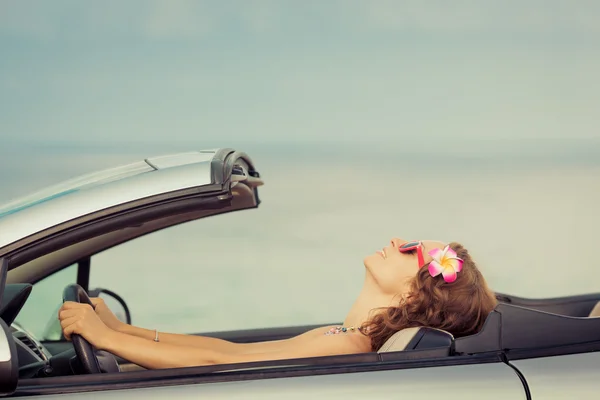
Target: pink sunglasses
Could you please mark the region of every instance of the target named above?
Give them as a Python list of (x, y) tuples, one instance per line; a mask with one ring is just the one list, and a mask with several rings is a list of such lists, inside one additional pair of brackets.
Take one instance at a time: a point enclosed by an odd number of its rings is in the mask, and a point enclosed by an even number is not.
[(403, 244), (399, 247), (399, 251), (402, 253), (409, 253), (415, 250), (417, 251), (417, 252), (419, 267), (420, 269), (425, 264), (424, 260), (423, 251), (423, 246), (421, 241), (410, 241)]

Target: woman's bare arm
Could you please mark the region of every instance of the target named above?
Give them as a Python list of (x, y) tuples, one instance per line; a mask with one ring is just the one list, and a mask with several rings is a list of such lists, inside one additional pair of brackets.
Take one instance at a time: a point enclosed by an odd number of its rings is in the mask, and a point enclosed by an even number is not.
[[(221, 339), (204, 336), (167, 333), (159, 332), (159, 342), (167, 344), (171, 344), (180, 346), (193, 347), (215, 351), (226, 354), (257, 353), (275, 351), (291, 345), (294, 338), (272, 341), (253, 343), (236, 343)], [(118, 332), (145, 339), (154, 341), (156, 333), (154, 330), (150, 330), (130, 325), (124, 324), (119, 327)]]
[[(247, 346), (253, 351), (224, 351), (220, 339), (200, 338), (205, 346), (188, 346), (161, 341), (159, 342), (113, 330), (106, 325), (89, 305), (72, 302), (65, 302), (58, 313), (65, 337), (69, 340), (73, 334), (79, 334), (98, 349), (107, 351), (140, 366), (151, 369), (195, 366), (297, 358), (357, 353), (369, 351), (369, 342), (360, 335), (324, 335), (325, 328), (316, 329), (283, 342), (287, 344), (280, 346), (268, 344), (274, 342), (258, 343)], [(210, 349), (209, 343), (221, 343), (221, 350), (215, 346)]]
[(289, 346), (272, 351), (267, 351), (256, 353), (224, 352), (218, 350), (196, 347), (189, 347), (162, 342), (154, 342), (139, 337), (113, 331), (110, 335), (106, 335), (96, 346), (101, 349), (128, 360), (136, 364), (149, 369), (187, 367), (217, 364), (224, 364), (271, 360), (289, 359), (359, 353), (366, 351), (353, 336), (308, 336), (304, 338), (301, 346)]
[[(217, 351), (224, 353), (246, 353), (274, 351), (290, 344), (292, 339), (256, 343), (240, 344), (221, 339), (204, 336), (194, 335), (175, 334), (159, 332), (159, 342), (185, 346), (202, 348)], [(95, 311), (98, 316), (107, 326), (116, 331), (145, 339), (154, 341), (156, 335), (155, 331), (127, 324), (119, 320), (108, 307), (102, 298), (95, 297), (90, 299), (94, 306)]]

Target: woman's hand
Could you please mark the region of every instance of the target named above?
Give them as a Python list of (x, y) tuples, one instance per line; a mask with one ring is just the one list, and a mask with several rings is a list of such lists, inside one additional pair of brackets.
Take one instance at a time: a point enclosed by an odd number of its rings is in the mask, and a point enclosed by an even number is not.
[(91, 344), (97, 349), (104, 350), (109, 344), (111, 336), (114, 332), (107, 326), (102, 321), (91, 306), (87, 304), (82, 304), (74, 302), (65, 302), (59, 311), (59, 318), (64, 335), (67, 340), (71, 340), (71, 335), (78, 334), (85, 338)]
[(97, 297), (89, 298), (94, 305), (96, 313), (105, 325), (112, 329), (116, 331), (121, 331), (126, 324), (119, 320), (106, 304), (104, 299)]

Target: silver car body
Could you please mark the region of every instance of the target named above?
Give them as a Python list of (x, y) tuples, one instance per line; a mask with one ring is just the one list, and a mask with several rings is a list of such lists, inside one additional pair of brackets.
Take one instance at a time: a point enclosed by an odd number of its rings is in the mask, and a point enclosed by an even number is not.
[[(72, 398), (109, 399), (165, 398), (180, 399), (207, 397), (218, 399), (243, 398), (269, 399), (274, 398), (380, 398), (509, 399), (550, 398), (557, 393), (568, 393), (570, 398), (596, 398), (600, 390), (600, 354), (580, 346), (581, 350), (549, 357), (547, 352), (527, 354), (528, 349), (516, 342), (516, 359), (512, 360), (501, 344), (501, 335), (493, 339), (500, 316), (510, 314), (500, 308), (479, 338), (456, 339), (456, 356), (441, 357), (422, 351), (364, 355), (371, 358), (325, 358), (317, 362), (296, 360), (214, 368), (201, 367), (171, 370), (137, 371), (115, 374), (103, 374), (20, 379), (14, 396), (54, 399)], [(252, 161), (246, 154), (228, 149), (216, 149), (154, 158), (76, 179), (0, 207), (0, 257), (8, 261), (8, 285), (32, 284), (76, 261), (147, 233), (207, 216), (259, 206), (258, 189), (262, 181)], [(251, 338), (250, 332), (226, 332), (220, 337)], [(291, 327), (284, 331), (291, 335), (300, 333), (309, 327)], [(52, 356), (49, 346), (32, 337), (31, 341), (39, 344), (47, 355)], [(596, 301), (597, 296), (578, 302), (584, 308)], [(0, 335), (0, 359), (5, 352)], [(279, 328), (260, 334), (268, 336)], [(561, 336), (547, 346), (563, 340)], [(600, 330), (597, 339), (600, 344)]]
[(210, 162), (215, 153), (210, 151), (149, 158), (140, 162), (76, 178), (18, 200), (11, 202), (0, 208), (0, 249), (20, 239), (85, 215), (140, 199), (189, 188), (202, 187), (211, 183)]

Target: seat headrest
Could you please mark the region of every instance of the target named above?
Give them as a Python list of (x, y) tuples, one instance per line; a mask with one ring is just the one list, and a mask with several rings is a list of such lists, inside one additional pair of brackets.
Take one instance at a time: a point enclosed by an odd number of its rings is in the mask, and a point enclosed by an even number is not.
[(594, 307), (589, 314), (588, 317), (600, 317), (600, 300)]
[(420, 349), (444, 347), (452, 348), (454, 339), (453, 335), (448, 332), (438, 329), (426, 327), (413, 327), (407, 328), (397, 332), (388, 339), (381, 347), (378, 351), (378, 353), (399, 351)]

